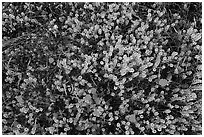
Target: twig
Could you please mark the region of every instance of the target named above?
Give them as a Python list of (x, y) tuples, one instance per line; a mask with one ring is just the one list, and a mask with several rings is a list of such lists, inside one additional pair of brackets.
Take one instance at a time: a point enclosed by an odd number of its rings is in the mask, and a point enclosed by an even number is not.
[(97, 85), (93, 79), (92, 76), (90, 76), (92, 81), (93, 81), (94, 85), (97, 86)]
[(66, 85), (64, 83), (63, 85), (65, 93), (66, 97), (67, 96)]

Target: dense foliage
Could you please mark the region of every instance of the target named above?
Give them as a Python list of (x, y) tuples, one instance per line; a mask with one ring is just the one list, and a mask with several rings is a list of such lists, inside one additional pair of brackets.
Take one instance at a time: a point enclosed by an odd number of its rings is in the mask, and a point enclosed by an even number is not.
[(2, 9), (2, 35), (3, 39), (2, 56), (2, 127), (3, 134), (33, 134), (37, 135), (64, 134), (106, 134), (141, 135), (145, 134), (152, 135), (186, 134), (191, 135), (202, 133), (202, 96), (201, 81), (202, 55), (201, 50), (202, 40), (201, 3), (102, 3), (24, 3), (4, 2)]

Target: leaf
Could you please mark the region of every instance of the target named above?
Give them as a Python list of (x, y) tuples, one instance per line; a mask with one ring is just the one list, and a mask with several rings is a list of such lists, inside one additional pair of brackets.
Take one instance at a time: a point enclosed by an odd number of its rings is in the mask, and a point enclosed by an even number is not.
[(198, 70), (202, 70), (202, 65), (198, 65), (197, 68)]
[(159, 52), (157, 57), (153, 68), (155, 69), (159, 66), (161, 59), (160, 60), (161, 54), (160, 56)]
[(24, 102), (24, 101), (21, 95), (19, 96), (17, 96), (15, 97), (17, 101), (21, 104), (25, 103)]
[(192, 86), (191, 89), (194, 90), (202, 90), (202, 85), (200, 84), (198, 85)]
[(169, 82), (165, 79), (160, 79), (159, 81), (159, 85), (163, 86), (162, 87), (167, 85)]
[(98, 117), (102, 114), (101, 113), (98, 109), (95, 109), (95, 112), (94, 110), (93, 115)]
[(201, 33), (197, 33), (199, 34), (196, 34), (194, 38), (193, 37), (194, 41), (197, 41), (201, 39)]
[(84, 98), (85, 102), (90, 103), (91, 103), (92, 98), (91, 97), (90, 95), (86, 95)]
[(202, 83), (202, 80), (198, 79), (193, 80), (193, 84), (192, 82), (193, 86), (194, 84), (198, 84)]
[(96, 104), (100, 104), (101, 100), (97, 95), (96, 93), (93, 93), (93, 98), (96, 103)]
[(164, 113), (168, 113), (167, 114), (172, 112), (170, 111), (172, 110), (168, 109), (164, 111), (166, 112)]
[(128, 115), (127, 118), (127, 120), (133, 123), (137, 122), (136, 121), (135, 116), (135, 114), (131, 114), (133, 115)]

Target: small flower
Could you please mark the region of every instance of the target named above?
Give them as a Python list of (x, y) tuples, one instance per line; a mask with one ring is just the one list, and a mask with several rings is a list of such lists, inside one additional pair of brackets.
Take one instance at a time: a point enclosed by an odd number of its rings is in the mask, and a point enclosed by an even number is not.
[(128, 135), (131, 133), (129, 131), (125, 131), (125, 134)]
[(133, 70), (135, 69), (131, 68), (130, 67), (129, 72), (133, 73), (135, 71)]
[(57, 30), (59, 28), (57, 27), (59, 26), (55, 25), (54, 24), (53, 29)]

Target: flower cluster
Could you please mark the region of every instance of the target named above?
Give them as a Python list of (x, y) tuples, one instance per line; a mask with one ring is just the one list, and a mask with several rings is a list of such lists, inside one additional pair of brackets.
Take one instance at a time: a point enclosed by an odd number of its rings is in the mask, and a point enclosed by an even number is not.
[(202, 134), (202, 91), (201, 87), (202, 79), (202, 55), (201, 50), (202, 40), (201, 3), (136, 3), (132, 2), (114, 3), (97, 2), (93, 3), (68, 2), (60, 3), (21, 3), (3, 2), (2, 7), (2, 31), (3, 39), (2, 68), (2, 107), (3, 113), (2, 120), (2, 133), (11, 135), (15, 134), (38, 135), (99, 135), (103, 134), (110, 135), (138, 135), (145, 134), (149, 135)]

